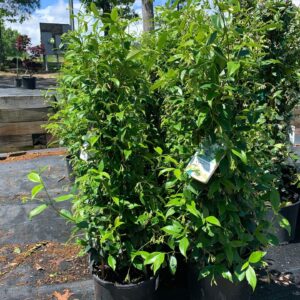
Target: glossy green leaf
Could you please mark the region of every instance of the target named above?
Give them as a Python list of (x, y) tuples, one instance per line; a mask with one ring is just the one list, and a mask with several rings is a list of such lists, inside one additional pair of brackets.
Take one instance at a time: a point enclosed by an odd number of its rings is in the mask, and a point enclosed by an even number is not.
[(186, 255), (187, 250), (189, 246), (189, 240), (186, 237), (182, 238), (179, 242), (179, 249), (181, 253), (184, 257), (188, 257)]
[(115, 7), (114, 7), (111, 12), (111, 17), (112, 21), (116, 21), (118, 18), (118, 9)]
[(253, 264), (256, 263), (260, 262), (263, 257), (265, 256), (266, 252), (258, 251), (254, 251), (256, 252), (252, 252), (248, 260), (249, 262)]
[(248, 163), (247, 158), (247, 157), (246, 153), (242, 150), (238, 151), (234, 149), (231, 150), (233, 154), (240, 158), (243, 163), (246, 164)]
[(43, 204), (38, 206), (37, 207), (30, 211), (29, 216), (30, 221), (33, 217), (34, 217), (38, 215), (44, 211), (48, 206), (49, 205)]
[(240, 67), (240, 63), (235, 61), (229, 61), (227, 64), (228, 76), (232, 76), (233, 75), (238, 71)]
[(61, 202), (69, 200), (74, 198), (74, 195), (70, 194), (66, 194), (68, 195), (64, 195), (54, 198), (53, 198), (55, 202)]
[(257, 279), (256, 274), (253, 268), (249, 265), (249, 266), (246, 271), (246, 278), (251, 287), (252, 287), (253, 291), (254, 291), (257, 283)]
[(44, 186), (41, 184), (39, 184), (32, 188), (31, 192), (31, 196), (33, 200), (34, 199), (36, 195), (44, 189)]
[(113, 256), (109, 255), (108, 260), (108, 264), (115, 272), (116, 268), (116, 260)]
[(213, 216), (209, 216), (205, 218), (206, 222), (207, 222), (213, 225), (221, 227), (220, 221), (215, 217)]
[(171, 273), (171, 274), (175, 275), (177, 267), (177, 260), (175, 256), (173, 255), (172, 255), (169, 260), (169, 265)]
[(33, 182), (37, 183), (41, 183), (41, 178), (39, 174), (35, 172), (31, 172), (31, 173), (27, 175), (28, 179)]

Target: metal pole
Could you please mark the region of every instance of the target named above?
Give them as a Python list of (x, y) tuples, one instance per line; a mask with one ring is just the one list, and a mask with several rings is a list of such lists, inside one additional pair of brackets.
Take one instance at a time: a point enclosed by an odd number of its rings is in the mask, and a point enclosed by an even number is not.
[(69, 8), (70, 20), (71, 30), (73, 30), (74, 32), (75, 27), (73, 15), (74, 13), (74, 9), (73, 0), (69, 0)]

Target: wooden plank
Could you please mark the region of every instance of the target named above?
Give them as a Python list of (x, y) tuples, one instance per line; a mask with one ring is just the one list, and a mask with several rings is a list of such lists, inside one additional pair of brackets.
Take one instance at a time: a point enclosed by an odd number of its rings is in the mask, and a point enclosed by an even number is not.
[(33, 147), (32, 135), (16, 135), (14, 136), (0, 136), (0, 152), (2, 153), (16, 151), (21, 150), (28, 149)]
[(46, 122), (42, 121), (37, 121), (35, 122), (29, 122), (9, 123), (0, 123), (0, 136), (22, 135), (32, 134), (45, 133), (45, 130), (40, 126), (46, 124)]
[(0, 97), (0, 109), (8, 109), (33, 108), (37, 108), (50, 107), (49, 103), (47, 103), (44, 97), (36, 96), (26, 96), (20, 97), (22, 96), (18, 97)]
[(11, 109), (13, 110), (8, 109), (2, 110), (0, 108), (0, 123), (12, 123), (22, 122), (43, 121), (47, 121), (47, 116), (51, 111), (51, 109), (47, 108), (31, 108), (29, 109)]

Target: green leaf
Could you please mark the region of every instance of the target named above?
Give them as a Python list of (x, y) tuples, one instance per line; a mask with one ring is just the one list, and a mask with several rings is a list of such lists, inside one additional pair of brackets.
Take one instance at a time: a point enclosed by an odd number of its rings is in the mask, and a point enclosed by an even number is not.
[(177, 265), (177, 261), (176, 257), (172, 255), (170, 258), (169, 263), (169, 265), (171, 273), (172, 274), (174, 275), (176, 273)]
[(233, 75), (238, 71), (240, 67), (240, 63), (238, 62), (233, 61), (229, 61), (227, 64), (228, 74), (228, 76), (232, 76)]
[(181, 253), (183, 256), (187, 257), (186, 254), (187, 250), (189, 246), (189, 240), (186, 237), (182, 238), (179, 242), (179, 249)]
[(124, 150), (125, 159), (127, 160), (132, 153), (132, 150)]
[(109, 254), (108, 260), (108, 264), (115, 272), (116, 266), (116, 261), (114, 257), (110, 255)]
[(228, 243), (224, 248), (227, 259), (229, 263), (229, 265), (231, 265), (233, 260), (233, 252), (232, 248)]
[(44, 186), (41, 184), (39, 184), (32, 188), (31, 193), (32, 197), (30, 198), (34, 199), (37, 194), (41, 191), (43, 190)]
[(183, 227), (179, 227), (173, 224), (174, 225), (169, 225), (162, 228), (162, 230), (170, 235), (177, 236), (181, 234), (182, 228)]
[(288, 231), (289, 235), (291, 235), (291, 227), (289, 222), (286, 218), (282, 217), (281, 216), (281, 221), (280, 219), (279, 224), (280, 226)]
[(187, 211), (194, 215), (194, 216), (198, 217), (202, 216), (201, 215), (199, 211), (196, 207), (196, 205), (194, 201), (192, 201), (191, 204), (187, 204)]
[(213, 216), (209, 216), (205, 218), (206, 222), (207, 222), (213, 225), (221, 227), (220, 221), (215, 217)]
[(222, 272), (222, 277), (232, 282), (233, 282), (232, 276), (231, 272), (227, 270), (227, 271)]
[(111, 12), (111, 17), (112, 21), (116, 22), (115, 21), (118, 19), (118, 9), (115, 7), (114, 7)]
[(210, 45), (213, 44), (217, 37), (217, 31), (214, 31), (210, 36), (206, 44), (206, 45)]
[(43, 204), (39, 206), (30, 211), (29, 216), (30, 221), (33, 217), (34, 217), (38, 215), (44, 211), (48, 206), (49, 205)]
[(41, 183), (41, 178), (39, 174), (35, 172), (31, 172), (31, 173), (27, 175), (27, 178), (31, 181), (37, 183)]
[(163, 263), (165, 259), (165, 253), (160, 253), (156, 258), (153, 264), (153, 270), (155, 276), (156, 273), (159, 269)]
[(155, 147), (154, 150), (160, 155), (162, 155), (163, 151), (162, 148), (158, 147)]
[(253, 264), (261, 261), (261, 260), (266, 254), (266, 252), (258, 251), (254, 251), (256, 252), (252, 252), (248, 260), (250, 262), (248, 263), (253, 263)]
[(254, 292), (257, 282), (256, 274), (253, 268), (249, 265), (246, 271), (246, 277), (248, 282), (251, 286)]
[(197, 122), (196, 123), (198, 127), (202, 127), (201, 126), (205, 120), (206, 119), (207, 113), (200, 112), (198, 116)]
[(242, 266), (241, 271), (242, 271), (248, 268), (249, 264), (249, 263), (247, 260)]
[(69, 200), (73, 198), (75, 196), (71, 194), (66, 194), (68, 195), (64, 195), (54, 198), (55, 203), (56, 202), (61, 202)]
[(92, 12), (93, 12), (96, 17), (100, 17), (99, 11), (94, 2), (93, 1), (90, 5), (90, 8)]
[(126, 59), (127, 60), (133, 59), (139, 57), (142, 53), (142, 51), (140, 50), (134, 49), (130, 51), (127, 56)]
[(272, 189), (270, 193), (270, 201), (272, 205), (275, 210), (278, 210), (280, 205), (280, 195), (278, 191), (276, 189)]
[(246, 164), (247, 164), (247, 158), (246, 154), (242, 149), (240, 152), (234, 149), (231, 150), (233, 154), (240, 158), (243, 163)]
[(61, 209), (60, 211), (60, 215), (65, 218), (69, 220), (72, 220), (73, 222), (73, 217), (71, 213), (71, 212), (65, 209)]
[(164, 262), (165, 258), (165, 253), (159, 252), (153, 252), (148, 255), (144, 262), (145, 265), (149, 264), (153, 264), (153, 269), (154, 275), (160, 267), (163, 262)]
[(175, 169), (173, 172), (176, 178), (179, 180), (181, 179), (181, 174), (182, 174), (180, 169)]

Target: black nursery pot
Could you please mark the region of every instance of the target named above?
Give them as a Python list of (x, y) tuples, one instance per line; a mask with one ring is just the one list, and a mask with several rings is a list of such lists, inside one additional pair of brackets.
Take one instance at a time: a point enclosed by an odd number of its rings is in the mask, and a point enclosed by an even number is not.
[(275, 234), (281, 244), (282, 243), (289, 242), (295, 240), (297, 223), (298, 217), (299, 208), (300, 204), (300, 200), (297, 201), (297, 202), (284, 208), (280, 209), (279, 213), (285, 218), (289, 221), (291, 228), (291, 235), (289, 236), (288, 232), (278, 224), (274, 224), (275, 232)]
[(20, 78), (15, 78), (15, 87), (21, 87), (22, 85), (22, 79)]
[(190, 300), (242, 300), (240, 299), (247, 300), (251, 298), (252, 291), (249, 285), (246, 280), (237, 283), (233, 283), (226, 279), (220, 276), (216, 278), (217, 285), (211, 285), (211, 278), (208, 277), (200, 280), (199, 282), (197, 279), (198, 273), (194, 270), (189, 270), (188, 284), (189, 290)]
[(105, 281), (101, 279), (98, 276), (94, 275), (93, 276), (95, 291), (95, 299), (98, 300), (155, 300), (156, 294), (156, 290), (158, 286), (158, 278), (152, 278), (148, 280), (135, 284), (122, 285), (109, 282)]
[(22, 77), (22, 84), (24, 89), (36, 89), (36, 77)]
[(71, 162), (72, 157), (73, 156), (70, 155), (66, 156), (66, 160), (67, 170), (68, 176), (70, 181), (73, 182), (75, 181), (75, 177), (73, 172), (73, 168)]

